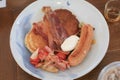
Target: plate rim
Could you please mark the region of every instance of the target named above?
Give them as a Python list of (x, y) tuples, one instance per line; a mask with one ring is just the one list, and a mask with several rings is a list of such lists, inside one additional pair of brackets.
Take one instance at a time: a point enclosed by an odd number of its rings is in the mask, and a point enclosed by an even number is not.
[[(42, 77), (35, 75), (37, 74), (32, 74), (29, 70), (25, 68), (20, 64), (19, 63), (19, 62), (15, 56), (14, 53), (14, 49), (13, 51), (14, 48), (12, 44), (11, 39), (13, 37), (12, 33), (13, 34), (14, 27), (18, 20), (19, 20), (20, 16), (22, 16), (23, 12), (27, 10), (28, 8), (32, 6), (38, 2), (42, 1), (43, 0), (40, 0), (33, 2), (23, 9), (22, 11), (18, 16), (14, 22), (11, 29), (10, 36), (10, 49), (13, 57), (17, 64), (19, 65), (22, 70), (34, 77), (39, 78), (37, 79), (42, 79)], [(106, 50), (103, 52), (105, 52), (103, 57), (94, 65), (90, 68), (92, 69), (88, 69), (90, 70), (86, 72), (88, 73), (84, 73), (80, 76), (78, 76), (75, 78), (73, 79), (76, 79), (83, 76), (87, 74), (91, 71), (96, 68), (99, 63), (101, 62), (105, 55), (107, 51), (109, 44), (109, 40), (110, 36), (109, 38), (109, 32), (108, 25), (104, 17), (101, 13), (95, 6), (88, 2), (83, 0), (83, 2), (88, 4), (96, 10), (99, 14), (100, 15), (101, 15), (103, 19), (106, 24), (108, 32), (107, 35), (108, 37)], [(68, 1), (70, 0), (67, 0)], [(66, 1), (66, 0), (65, 0), (65, 1)]]

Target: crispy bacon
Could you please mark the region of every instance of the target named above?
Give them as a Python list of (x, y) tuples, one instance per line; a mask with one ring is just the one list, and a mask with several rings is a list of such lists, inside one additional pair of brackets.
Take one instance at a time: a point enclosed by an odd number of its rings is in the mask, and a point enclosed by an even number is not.
[(43, 28), (44, 26), (42, 22), (37, 22), (39, 23), (33, 23), (33, 27), (32, 31), (37, 35), (41, 35), (43, 39), (45, 39), (48, 43), (48, 38), (46, 33), (44, 31), (43, 33)]
[(43, 12), (44, 10), (45, 14), (43, 21), (44, 19), (45, 25), (46, 23), (49, 30), (49, 34), (51, 34), (51, 37), (48, 38), (51, 38), (47, 40), (49, 40), (49, 45), (51, 48), (59, 50), (60, 48), (60, 46), (64, 40), (68, 37), (68, 35), (66, 31), (60, 22), (59, 18), (55, 15), (57, 14), (51, 10), (50, 7), (46, 7), (46, 9), (44, 6)]
[[(47, 46), (44, 46), (46, 47), (42, 49), (38, 49), (38, 50), (34, 52), (39, 55), (35, 55), (35, 57), (32, 57), (35, 59), (31, 59), (30, 57), (30, 60), (31, 64), (32, 64), (36, 67), (41, 67), (46, 68), (50, 66), (51, 65), (52, 65), (57, 68), (61, 70), (65, 70), (65, 69), (69, 68), (69, 66), (68, 61), (65, 61), (66, 56), (65, 53), (58, 53), (58, 55), (55, 55), (51, 49)], [(32, 56), (34, 55), (33, 53)]]

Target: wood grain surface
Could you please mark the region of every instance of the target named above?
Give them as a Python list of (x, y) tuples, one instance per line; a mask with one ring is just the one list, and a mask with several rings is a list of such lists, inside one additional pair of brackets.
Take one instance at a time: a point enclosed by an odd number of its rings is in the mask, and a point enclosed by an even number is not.
[[(7, 0), (7, 7), (3, 8), (0, 8), (0, 80), (40, 80), (34, 77), (33, 77), (22, 70), (17, 64), (13, 58), (11, 54), (11, 52), (9, 42), (9, 38), (11, 29), (14, 22), (14, 21), (20, 12), (27, 6), (31, 3), (35, 1), (36, 0)], [(116, 61), (120, 61), (120, 21), (117, 22), (113, 23), (111, 23), (107, 22), (109, 26), (110, 34), (110, 38), (109, 47), (107, 51), (106, 55), (100, 64), (93, 70), (89, 73), (82, 77), (75, 80), (97, 80), (97, 78), (101, 70), (104, 67), (110, 63)], [(103, 14), (105, 4), (107, 0), (86, 0), (92, 4)]]

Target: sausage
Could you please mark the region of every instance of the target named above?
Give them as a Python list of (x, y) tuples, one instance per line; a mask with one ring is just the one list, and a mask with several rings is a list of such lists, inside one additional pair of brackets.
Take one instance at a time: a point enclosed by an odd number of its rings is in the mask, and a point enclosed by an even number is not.
[(68, 60), (68, 61), (71, 66), (75, 66), (79, 64), (83, 61), (86, 56), (86, 55), (88, 52), (91, 46), (91, 45), (93, 38), (93, 27), (91, 25), (87, 24), (86, 24), (82, 27), (81, 32), (81, 36), (77, 45), (73, 52), (69, 55)]

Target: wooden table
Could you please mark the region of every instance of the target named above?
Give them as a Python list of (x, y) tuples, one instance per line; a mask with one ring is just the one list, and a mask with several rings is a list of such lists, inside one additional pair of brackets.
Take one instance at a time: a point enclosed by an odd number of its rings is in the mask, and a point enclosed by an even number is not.
[[(10, 33), (11, 28), (14, 21), (18, 15), (26, 6), (35, 1), (36, 0), (7, 0), (7, 7), (5, 8), (1, 8), (0, 11), (0, 80), (39, 80), (31, 76), (22, 70), (16, 63), (11, 54), (9, 43), (9, 39)], [(102, 61), (94, 70), (82, 77), (75, 80), (97, 80), (99, 73), (103, 67), (110, 63), (114, 61), (120, 61), (120, 20), (119, 22), (113, 23), (108, 23), (110, 32), (110, 41), (108, 50), (106, 55)], [(87, 1), (91, 3), (99, 9), (102, 14), (103, 14), (104, 6), (107, 0), (89, 0)]]

